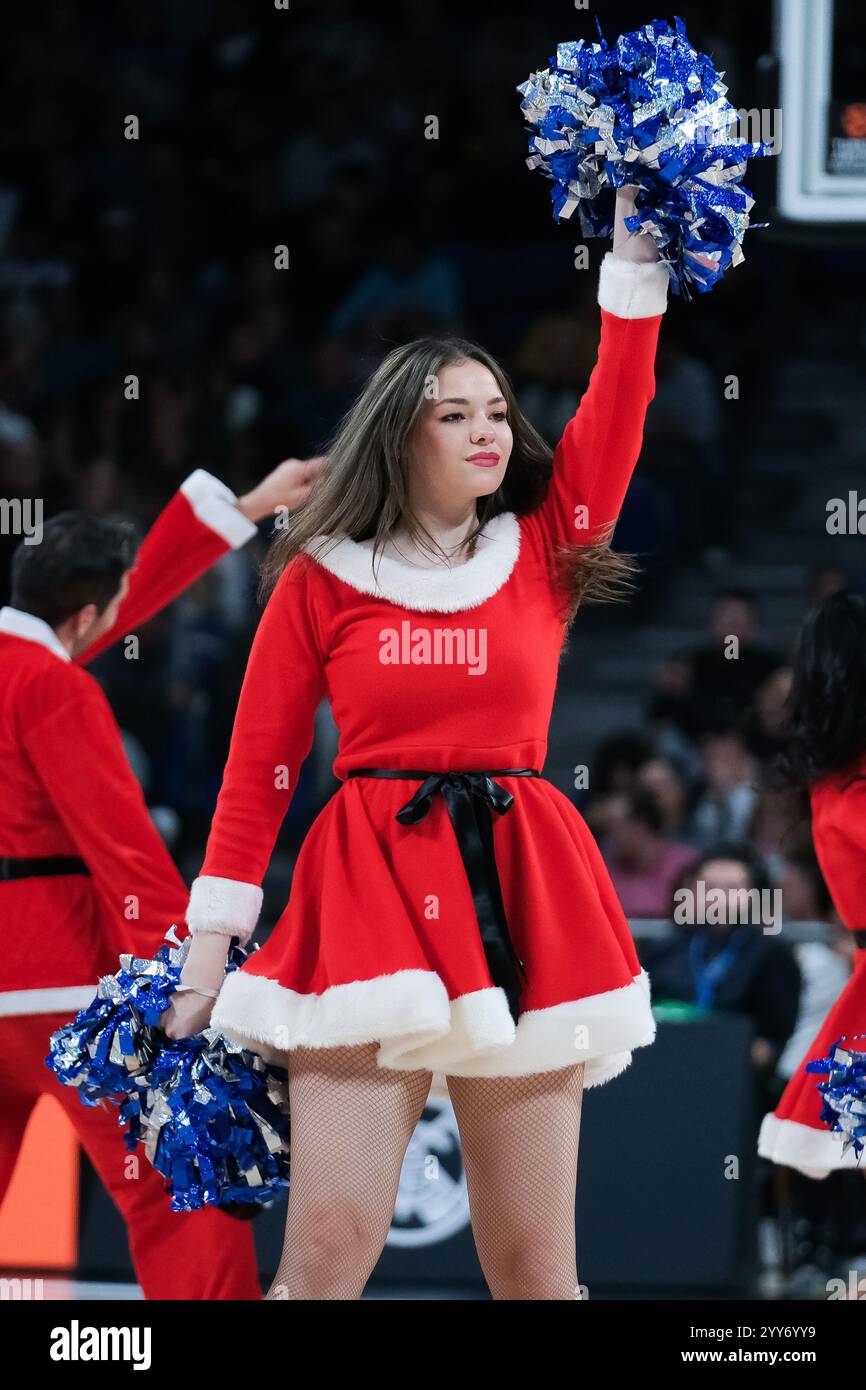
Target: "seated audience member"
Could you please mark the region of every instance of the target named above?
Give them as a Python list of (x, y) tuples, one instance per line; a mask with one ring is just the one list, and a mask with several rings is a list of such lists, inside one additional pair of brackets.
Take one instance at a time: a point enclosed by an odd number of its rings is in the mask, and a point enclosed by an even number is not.
[(665, 918), (668, 914), (672, 891), (686, 865), (694, 861), (695, 851), (692, 846), (664, 839), (662, 814), (653, 795), (646, 791), (637, 791), (613, 797), (607, 823), (607, 832), (601, 847), (619, 899), (627, 916), (642, 918)]
[(682, 881), (673, 898), (672, 913), (677, 929), (671, 939), (641, 945), (641, 959), (650, 976), (653, 1000), (673, 999), (689, 1002), (706, 1009), (741, 1014), (751, 1018), (754, 1028), (752, 1055), (755, 1083), (756, 1125), (773, 1090), (773, 1080), (780, 1057), (796, 1025), (801, 989), (800, 971), (793, 950), (779, 938), (774, 888), (763, 860), (747, 844), (722, 842), (706, 851)]

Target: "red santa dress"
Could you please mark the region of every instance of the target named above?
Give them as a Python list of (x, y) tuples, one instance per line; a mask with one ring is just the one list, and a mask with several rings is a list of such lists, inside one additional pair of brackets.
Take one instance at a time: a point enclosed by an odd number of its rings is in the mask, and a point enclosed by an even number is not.
[[(817, 1179), (825, 1179), (832, 1170), (860, 1167), (866, 1172), (866, 1159), (858, 1160), (852, 1144), (843, 1155), (843, 1136), (820, 1120), (823, 1101), (817, 1085), (828, 1077), (805, 1070), (808, 1062), (826, 1057), (839, 1037), (866, 1033), (866, 803), (866, 780), (852, 781), (852, 776), (866, 777), (866, 755), (858, 765), (819, 779), (810, 789), (813, 837), (816, 854), (835, 906), (843, 924), (855, 934), (856, 951), (853, 972), (803, 1060), (790, 1079), (774, 1111), (764, 1116), (759, 1134), (758, 1151), (761, 1156)], [(851, 1045), (866, 1051), (866, 1037)]]
[[(320, 812), (300, 849), (289, 901), (268, 941), (222, 986), (211, 1024), (271, 1060), (284, 1062), (290, 1049), (379, 1042), (378, 1066), (466, 1076), (522, 1075), (584, 1062), (587, 1087), (606, 1082), (630, 1064), (633, 1049), (654, 1041), (649, 984), (598, 848), (573, 802), (542, 776), (498, 775), (512, 769), (542, 769), (565, 629), (550, 561), (557, 545), (590, 540), (617, 515), (641, 447), (646, 409), (654, 394), (654, 358), (669, 279), (661, 264), (632, 264), (607, 254), (597, 293), (601, 311), (600, 351), (587, 389), (555, 452), (553, 475), (543, 504), (529, 515), (500, 514), (487, 524), (473, 559), (447, 570), (423, 570), (384, 556), (371, 568), (372, 542), (342, 538), (319, 558), (297, 555), (276, 584), (254, 637), (202, 871), (193, 885), (186, 917), (190, 929), (251, 937), (260, 911), (262, 879), (301, 764), (311, 745), (315, 708), (327, 696), (341, 735), (333, 772), (344, 782)], [(518, 1010), (494, 977), (502, 952), (484, 833), (492, 834), (501, 901), (513, 950), (523, 969)], [(426, 798), (417, 771), (443, 773), (492, 772), (491, 780), (440, 782)], [(398, 780), (351, 774), (369, 768), (398, 769)], [(419, 792), (421, 815), (396, 817)]]

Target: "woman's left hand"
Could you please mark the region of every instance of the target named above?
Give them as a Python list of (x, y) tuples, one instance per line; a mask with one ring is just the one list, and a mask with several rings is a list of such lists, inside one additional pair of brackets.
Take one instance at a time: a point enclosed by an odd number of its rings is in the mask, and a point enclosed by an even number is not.
[(613, 252), (618, 258), (634, 262), (650, 262), (658, 260), (658, 248), (652, 236), (647, 233), (632, 233), (625, 227), (625, 218), (632, 215), (635, 210), (635, 202), (639, 189), (637, 185), (629, 185), (618, 188), (616, 194), (614, 231), (613, 236)]
[(208, 1027), (215, 1001), (208, 997), (191, 991), (173, 995), (169, 1006), (160, 1017), (159, 1025), (169, 1038), (174, 1039), (193, 1037)]

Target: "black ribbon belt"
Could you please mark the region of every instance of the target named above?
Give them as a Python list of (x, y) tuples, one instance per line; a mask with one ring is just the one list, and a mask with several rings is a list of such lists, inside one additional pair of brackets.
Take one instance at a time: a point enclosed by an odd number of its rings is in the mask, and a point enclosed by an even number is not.
[(853, 933), (856, 947), (862, 949), (866, 949), (866, 930), (862, 929), (856, 929)]
[(452, 823), (471, 890), (485, 955), (492, 980), (505, 991), (512, 1019), (517, 1023), (521, 990), (520, 978), (527, 979), (524, 963), (517, 955), (508, 930), (494, 850), (492, 811), (503, 815), (513, 804), (513, 794), (492, 779), (507, 776), (541, 776), (538, 770), (529, 768), (488, 771), (422, 771), (391, 768), (362, 768), (349, 771), (347, 777), (375, 777), (397, 779), (419, 779), (422, 784), (411, 798), (396, 814), (396, 819), (406, 825), (416, 824), (428, 814), (434, 794), (442, 793)]
[(49, 856), (29, 858), (0, 857), (0, 882), (40, 876), (54, 876), (72, 874), (90, 875), (90, 871), (83, 859), (77, 856)]

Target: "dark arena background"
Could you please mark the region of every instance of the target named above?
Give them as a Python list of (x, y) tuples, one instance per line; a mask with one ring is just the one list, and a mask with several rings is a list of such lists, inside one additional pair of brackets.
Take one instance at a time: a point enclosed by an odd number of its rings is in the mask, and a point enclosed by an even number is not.
[[(0, 208), (0, 582), (8, 605), (11, 556), (20, 541), (12, 499), (43, 498), (45, 518), (68, 509), (134, 520), (140, 537), (193, 469), (207, 469), (241, 497), (283, 459), (315, 457), (389, 348), (441, 330), (478, 340), (507, 366), (524, 412), (553, 445), (584, 394), (598, 344), (597, 268), (608, 243), (589, 240), (589, 268), (576, 268), (577, 223), (553, 221), (547, 183), (529, 168), (518, 86), (569, 38), (615, 37), (656, 17), (682, 16), (692, 42), (723, 72), (732, 103), (761, 122), (748, 137), (777, 143), (777, 157), (752, 161), (743, 180), (755, 199), (741, 263), (708, 295), (669, 299), (640, 459), (617, 527), (615, 548), (639, 556), (640, 576), (631, 602), (581, 612), (562, 660), (544, 775), (577, 806), (598, 840), (652, 983), (658, 1037), (615, 1082), (587, 1094), (581, 1128), (576, 1210), (578, 1270), (591, 1300), (823, 1302), (866, 1287), (866, 1189), (862, 1171), (837, 1171), (821, 1182), (757, 1157), (757, 1135), (851, 970), (854, 952), (816, 863), (809, 825), (769, 783), (800, 625), (811, 605), (838, 589), (863, 589), (866, 314), (866, 24), (860, 0), (680, 4), (670, 13), (644, 1), (376, 4), (251, 0), (49, 0), (6, 7), (3, 24)], [(142, 629), (136, 662), (118, 645), (92, 662), (156, 824), (187, 885), (199, 874), (259, 605), (255, 590), (271, 527), (263, 521), (252, 544), (233, 550)], [(122, 1222), (50, 1091), (34, 1108), (0, 1214), (4, 1298), (140, 1299)], [(391, 1232), (364, 1299), (489, 1299), (472, 1238), (459, 1135), (443, 1078), (437, 1075), (405, 1160)], [(739, 843), (782, 896), (783, 915), (762, 979), (723, 1006), (703, 1008), (668, 970), (673, 894), (702, 853), (720, 841)], [(264, 942), (287, 901), (298, 850), (311, 823), (335, 791), (336, 728), (326, 701), (271, 861), (257, 940)], [(282, 1242), (286, 1202), (276, 1201), (252, 1222), (263, 1289), (274, 1275)], [(3, 940), (29, 928), (5, 912), (0, 882)], [(722, 640), (735, 635), (741, 660), (723, 660)], [(424, 1181), (432, 1154), (440, 1180)]]

